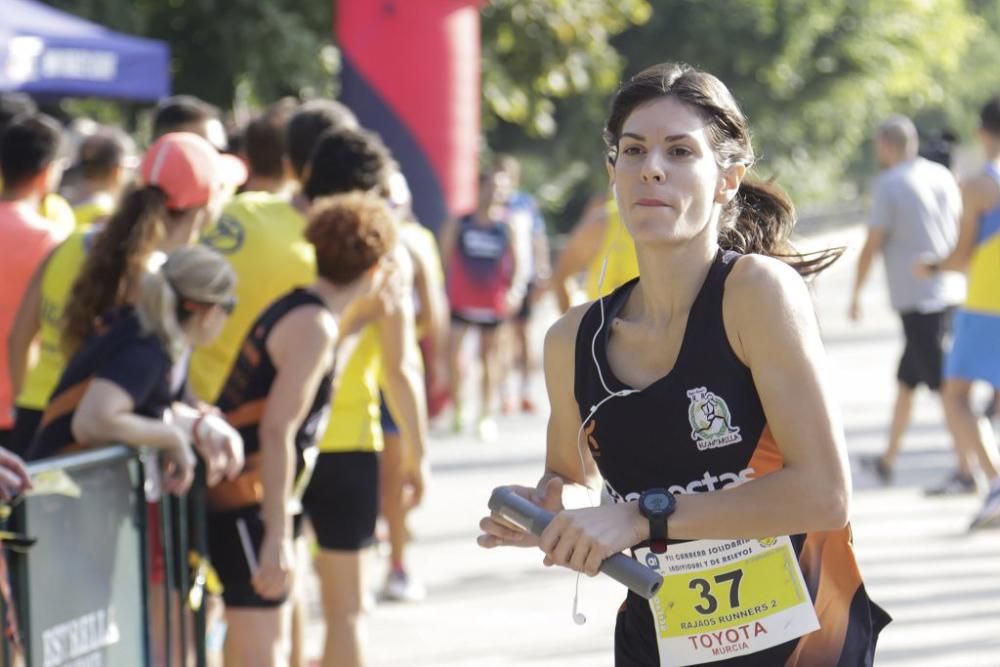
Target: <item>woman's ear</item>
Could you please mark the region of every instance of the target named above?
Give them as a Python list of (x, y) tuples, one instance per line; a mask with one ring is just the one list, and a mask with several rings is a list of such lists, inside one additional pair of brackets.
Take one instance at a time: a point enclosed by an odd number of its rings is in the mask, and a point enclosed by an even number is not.
[(720, 174), (719, 185), (716, 195), (716, 203), (725, 204), (732, 200), (736, 195), (747, 170), (745, 165), (741, 163), (734, 163), (723, 169)]

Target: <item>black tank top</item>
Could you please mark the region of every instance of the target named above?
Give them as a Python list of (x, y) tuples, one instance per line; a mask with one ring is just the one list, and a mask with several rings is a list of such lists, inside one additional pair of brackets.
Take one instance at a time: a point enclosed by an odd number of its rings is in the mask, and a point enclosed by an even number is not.
[[(259, 426), (268, 395), (277, 372), (267, 348), (267, 342), (274, 328), (289, 314), (300, 307), (317, 305), (326, 308), (325, 302), (314, 292), (298, 287), (275, 301), (254, 321), (217, 401), (217, 406), (224, 414), (227, 420), (242, 435), (247, 464), (241, 476), (230, 482), (222, 482), (209, 490), (209, 505), (213, 510), (233, 509), (259, 502), (261, 493), (259, 475), (260, 455)], [(311, 406), (295, 434), (295, 441), (298, 453), (297, 469), (301, 469), (304, 462), (302, 452), (313, 446), (325, 427), (331, 404), (334, 369), (332, 365), (323, 375)]]
[[(750, 369), (741, 362), (729, 344), (724, 325), (722, 304), (726, 279), (741, 255), (720, 250), (691, 308), (674, 369), (636, 394), (611, 399), (598, 409), (584, 430), (586, 441), (605, 481), (605, 489), (616, 502), (635, 501), (644, 490), (664, 486), (675, 494), (710, 492), (745, 483), (783, 467), (782, 457), (770, 433)], [(756, 654), (712, 663), (716, 665), (795, 665), (801, 667), (870, 664), (877, 632), (889, 618), (867, 599), (850, 545), (850, 531), (845, 530), (794, 535), (791, 539), (814, 603), (822, 581), (824, 598), (816, 606), (822, 630)], [(577, 333), (575, 361), (575, 395), (583, 421), (606, 395), (590, 350), (596, 333), (595, 357), (610, 391), (631, 389), (615, 377), (606, 357), (611, 324), (638, 283), (637, 277), (604, 298), (605, 320), (601, 331), (600, 302), (595, 302), (584, 315)], [(616, 634), (616, 665), (659, 665), (658, 652), (649, 602), (630, 592), (619, 616)]]

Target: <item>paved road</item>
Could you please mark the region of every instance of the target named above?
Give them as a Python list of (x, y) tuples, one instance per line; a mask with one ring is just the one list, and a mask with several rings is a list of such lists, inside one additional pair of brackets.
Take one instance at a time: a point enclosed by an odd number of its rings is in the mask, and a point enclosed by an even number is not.
[[(900, 345), (897, 323), (887, 304), (881, 275), (875, 275), (865, 298), (866, 319), (856, 327), (844, 321), (855, 253), (851, 252), (815, 284), (816, 302), (845, 419), (854, 474), (853, 524), (859, 561), (871, 596), (895, 617), (880, 643), (877, 665), (900, 667), (1000, 667), (1000, 531), (966, 535), (965, 527), (978, 502), (975, 498), (924, 499), (920, 488), (940, 478), (953, 465), (938, 403), (921, 394), (894, 485), (885, 489), (857, 466), (857, 456), (878, 451), (883, 447)], [(624, 590), (606, 578), (581, 580), (580, 607), (589, 619), (583, 627), (573, 624), (571, 613), (575, 576), (570, 572), (543, 568), (539, 552), (512, 549), (484, 551), (475, 546), (476, 526), (492, 487), (506, 483), (533, 483), (542, 469), (545, 415), (512, 417), (503, 423), (500, 443), (486, 445), (468, 435), (436, 438), (432, 445), (433, 487), (424, 507), (413, 516), (412, 564), (429, 587), (429, 599), (419, 604), (379, 604), (372, 613), (370, 663), (375, 666), (446, 667), (495, 665), (601, 667), (611, 666), (612, 622)], [(857, 250), (862, 232), (855, 226), (803, 242), (803, 246), (846, 244)], [(373, 584), (381, 578), (384, 567), (373, 557)], [(321, 629), (316, 625), (309, 640), (317, 651)]]

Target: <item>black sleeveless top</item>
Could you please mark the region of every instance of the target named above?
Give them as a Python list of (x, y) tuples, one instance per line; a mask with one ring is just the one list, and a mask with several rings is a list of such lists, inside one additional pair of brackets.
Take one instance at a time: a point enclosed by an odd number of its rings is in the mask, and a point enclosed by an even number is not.
[[(266, 402), (277, 372), (267, 348), (267, 342), (274, 328), (288, 315), (299, 307), (317, 305), (326, 308), (325, 302), (315, 293), (303, 288), (296, 288), (273, 302), (252, 325), (217, 401), (217, 405), (231, 425), (238, 430), (243, 439), (246, 463), (243, 473), (235, 480), (222, 482), (208, 490), (210, 509), (218, 511), (253, 505), (260, 502), (261, 491), (259, 470), (260, 462), (259, 426)], [(334, 369), (332, 365), (323, 375), (311, 406), (295, 434), (295, 441), (298, 454), (297, 469), (301, 470), (304, 463), (302, 452), (313, 446), (325, 427), (331, 404)]]
[[(598, 409), (584, 430), (588, 446), (605, 481), (605, 489), (616, 502), (634, 501), (648, 488), (665, 487), (675, 494), (710, 492), (745, 483), (781, 468), (783, 460), (767, 426), (766, 417), (749, 368), (741, 362), (729, 344), (724, 326), (722, 304), (726, 279), (741, 255), (720, 250), (691, 308), (674, 369), (639, 392), (610, 400)], [(821, 630), (756, 654), (711, 664), (745, 667), (752, 665), (809, 667), (871, 665), (877, 633), (889, 620), (887, 615), (867, 598), (850, 544), (850, 529), (790, 536), (821, 623)], [(584, 315), (577, 333), (574, 393), (583, 421), (606, 395), (594, 359), (612, 393), (630, 388), (616, 378), (606, 357), (611, 324), (638, 283), (637, 277), (604, 298), (604, 328), (600, 330), (600, 302), (595, 302)], [(616, 627), (616, 665), (659, 665), (658, 650), (650, 607), (647, 600), (629, 592)], [(590, 351), (596, 333), (593, 357)]]

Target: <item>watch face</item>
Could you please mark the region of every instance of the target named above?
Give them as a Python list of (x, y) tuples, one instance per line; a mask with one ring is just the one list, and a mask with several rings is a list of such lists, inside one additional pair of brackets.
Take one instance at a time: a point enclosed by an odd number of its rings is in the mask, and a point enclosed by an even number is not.
[(672, 498), (665, 494), (654, 494), (644, 497), (644, 505), (647, 510), (652, 513), (659, 513), (668, 510), (672, 504)]

